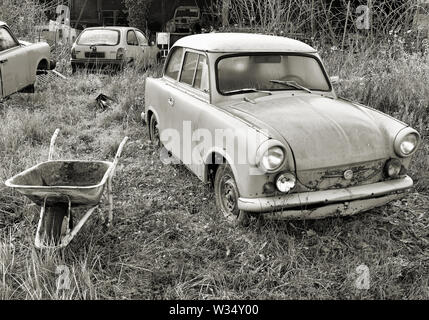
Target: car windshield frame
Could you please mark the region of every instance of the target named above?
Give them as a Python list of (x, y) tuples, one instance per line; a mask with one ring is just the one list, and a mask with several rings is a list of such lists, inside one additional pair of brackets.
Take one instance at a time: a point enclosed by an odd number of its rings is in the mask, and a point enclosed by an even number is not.
[[(244, 52), (234, 53), (222, 55), (216, 59), (215, 64), (216, 89), (219, 94), (223, 96), (227, 96), (250, 93), (255, 91), (244, 90), (241, 92), (230, 93), (226, 93), (220, 90), (219, 75), (219, 70), (218, 66), (221, 61), (225, 59), (233, 57), (248, 56), (276, 56), (280, 55), (291, 56), (298, 56), (310, 58), (314, 59), (318, 64), (328, 86), (328, 90), (323, 90), (316, 88), (308, 88), (312, 91), (321, 92), (332, 92), (332, 86), (327, 73), (321, 61), (318, 57), (313, 54), (301, 52)], [(265, 91), (275, 92), (280, 91), (291, 91), (302, 90), (295, 88), (288, 88), (285, 85), (284, 88), (273, 89), (261, 88), (257, 88), (258, 90)]]
[[(76, 42), (77, 45), (86, 46), (91, 46), (95, 45), (102, 46), (118, 46), (121, 40), (121, 33), (119, 30), (113, 29), (98, 28), (96, 29), (88, 29), (83, 31), (80, 35)], [(79, 42), (81, 41), (82, 34), (83, 36), (85, 32), (89, 32), (91, 31), (112, 31), (117, 33), (118, 34), (117, 41), (115, 44), (97, 43), (83, 43)]]

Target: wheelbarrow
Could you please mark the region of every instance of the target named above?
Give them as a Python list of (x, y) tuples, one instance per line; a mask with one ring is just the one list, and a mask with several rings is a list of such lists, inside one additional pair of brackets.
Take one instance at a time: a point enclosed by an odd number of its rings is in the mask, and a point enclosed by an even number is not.
[[(119, 147), (113, 162), (101, 161), (61, 160), (52, 160), (54, 151), (54, 145), (60, 130), (58, 128), (52, 136), (49, 153), (48, 160), (22, 172), (5, 182), (6, 186), (13, 188), (20, 192), (41, 207), (40, 215), (35, 240), (35, 246), (40, 249), (51, 248), (63, 248), (68, 245), (99, 206), (103, 199), (108, 203), (109, 211), (107, 222), (101, 210), (102, 221), (108, 227), (112, 224), (113, 213), (112, 181), (120, 156), (129, 137), (125, 137)], [(72, 208), (83, 208), (86, 212), (77, 224), (73, 226)]]

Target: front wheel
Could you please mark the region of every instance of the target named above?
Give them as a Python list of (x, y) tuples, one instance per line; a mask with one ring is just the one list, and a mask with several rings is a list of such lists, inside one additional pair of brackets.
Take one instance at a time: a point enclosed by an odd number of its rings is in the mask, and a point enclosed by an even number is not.
[(156, 147), (160, 147), (161, 145), (160, 135), (159, 130), (158, 122), (154, 114), (150, 119), (149, 129), (149, 133), (150, 139), (152, 142)]
[(44, 242), (50, 244), (58, 245), (61, 241), (61, 237), (65, 233), (67, 225), (66, 224), (68, 213), (68, 206), (57, 206), (55, 207), (47, 207), (43, 219), (42, 224), (42, 228), (41, 232), (44, 238)]
[(242, 226), (247, 224), (249, 219), (248, 213), (243, 211), (238, 208), (239, 191), (231, 168), (228, 164), (221, 164), (216, 173), (214, 185), (216, 202), (217, 206), (220, 211), (229, 224), (236, 226)]

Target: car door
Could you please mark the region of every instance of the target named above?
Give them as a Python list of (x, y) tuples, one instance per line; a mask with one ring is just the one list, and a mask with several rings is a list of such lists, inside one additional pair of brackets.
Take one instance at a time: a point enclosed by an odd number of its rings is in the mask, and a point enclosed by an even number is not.
[(128, 60), (127, 62), (134, 64), (138, 63), (142, 57), (142, 54), (135, 31), (133, 29), (129, 29), (127, 32), (126, 36), (127, 48), (127, 56)]
[(212, 145), (214, 137), (211, 136), (209, 131), (199, 127), (199, 120), (210, 105), (209, 84), (209, 80), (207, 58), (205, 54), (191, 50), (186, 50), (183, 60), (182, 68), (177, 85), (169, 91), (168, 101), (171, 124), (171, 129), (175, 130), (180, 138), (174, 146), (174, 150), (173, 154), (179, 151), (180, 155), (175, 154), (175, 156), (180, 158), (184, 164), (190, 168), (198, 177), (203, 178), (204, 170), (204, 150), (209, 148)]
[(7, 96), (22, 89), (31, 84), (30, 70), (28, 58), (28, 53), (25, 47), (21, 46), (8, 29), (4, 27), (0, 27), (0, 64), (1, 84), (2, 92), (1, 96)]

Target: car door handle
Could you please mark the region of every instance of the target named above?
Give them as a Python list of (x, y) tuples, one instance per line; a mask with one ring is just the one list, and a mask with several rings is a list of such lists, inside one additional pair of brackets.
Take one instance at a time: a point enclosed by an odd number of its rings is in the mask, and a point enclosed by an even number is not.
[(169, 98), (168, 101), (168, 102), (170, 106), (174, 106), (175, 102), (173, 98)]
[(8, 62), (8, 59), (2, 59), (4, 60), (0, 60), (0, 64), (2, 64)]

